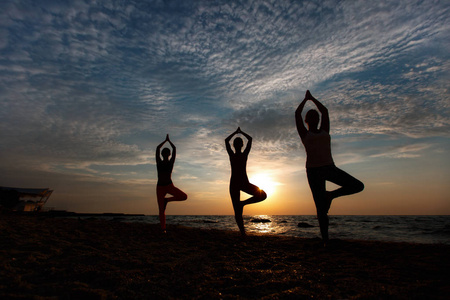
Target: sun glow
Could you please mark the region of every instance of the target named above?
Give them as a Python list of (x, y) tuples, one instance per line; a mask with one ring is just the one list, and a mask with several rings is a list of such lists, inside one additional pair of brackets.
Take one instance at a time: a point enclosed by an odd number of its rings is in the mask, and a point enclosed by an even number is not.
[(257, 186), (261, 189), (265, 191), (268, 196), (272, 195), (274, 194), (276, 190), (276, 186), (279, 185), (278, 183), (273, 180), (270, 176), (271, 175), (263, 174), (257, 174), (249, 178), (250, 184), (251, 183)]

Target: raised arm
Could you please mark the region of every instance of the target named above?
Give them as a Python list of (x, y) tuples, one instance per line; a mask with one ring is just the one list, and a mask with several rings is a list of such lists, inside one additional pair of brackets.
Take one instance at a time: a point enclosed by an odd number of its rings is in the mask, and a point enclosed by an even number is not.
[(169, 138), (169, 136), (167, 133), (166, 139), (167, 143), (168, 141), (172, 148), (172, 153), (170, 161), (174, 162), (176, 157), (176, 147), (171, 141)]
[(306, 96), (309, 92), (308, 90), (305, 96), (305, 97), (296, 110), (295, 114), (296, 124), (297, 130), (302, 140), (306, 136), (307, 132), (307, 129), (304, 124), (303, 120), (302, 115), (301, 115), (305, 105), (308, 100)]
[(247, 144), (245, 149), (243, 153), (247, 154), (248, 155), (249, 151), (250, 152), (252, 144), (252, 137), (246, 133), (241, 130), (239, 126), (237, 132), (237, 133), (241, 133), (242, 135), (246, 137), (247, 141)]
[(234, 154), (234, 153), (231, 148), (230, 141), (232, 137), (238, 133), (239, 127), (238, 130), (237, 130), (231, 134), (225, 139), (226, 149), (228, 154), (230, 155)]
[(167, 139), (167, 138), (166, 136), (166, 140), (165, 140), (157, 146), (156, 151), (156, 156), (155, 154), (156, 158), (155, 156), (157, 162), (160, 162), (161, 161), (161, 157), (160, 154), (162, 146), (166, 143)]
[(306, 96), (305, 97), (314, 102), (314, 103), (317, 107), (319, 110), (321, 114), (321, 124), (320, 129), (325, 131), (329, 133), (330, 129), (330, 124), (328, 110), (325, 106), (312, 96), (308, 89)]

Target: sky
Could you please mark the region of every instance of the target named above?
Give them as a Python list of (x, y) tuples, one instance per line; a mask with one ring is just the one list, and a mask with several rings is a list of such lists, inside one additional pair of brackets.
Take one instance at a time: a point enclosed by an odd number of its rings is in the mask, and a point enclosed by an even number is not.
[[(395, 215), (450, 214), (450, 91), (450, 1), (278, 1), (6, 1), (0, 2), (0, 186), (50, 188), (55, 190), (45, 207), (78, 212), (157, 214), (155, 148), (168, 134), (178, 150), (172, 179), (175, 185), (188, 194), (187, 202), (169, 203), (166, 214), (233, 214), (229, 191), (230, 166), (224, 139), (239, 126), (253, 138), (247, 169), (250, 180), (267, 191), (268, 198), (263, 202), (245, 207), (244, 214), (276, 215), (316, 214), (305, 171), (305, 151), (296, 130), (294, 112), (308, 90), (329, 109), (333, 157), (337, 166), (365, 183), (363, 193), (335, 199), (329, 214), (342, 215)], [(315, 107), (309, 102), (305, 110)]]

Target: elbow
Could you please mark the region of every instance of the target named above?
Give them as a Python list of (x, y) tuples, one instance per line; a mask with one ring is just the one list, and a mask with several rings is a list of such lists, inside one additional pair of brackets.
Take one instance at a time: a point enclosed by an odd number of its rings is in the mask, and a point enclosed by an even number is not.
[(295, 118), (297, 121), (302, 120), (302, 114), (301, 116), (302, 112), (302, 111), (301, 109), (297, 109), (295, 113)]

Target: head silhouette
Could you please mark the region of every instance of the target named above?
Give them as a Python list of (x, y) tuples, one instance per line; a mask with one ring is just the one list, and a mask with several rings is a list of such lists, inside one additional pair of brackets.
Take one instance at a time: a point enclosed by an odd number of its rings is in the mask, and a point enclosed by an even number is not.
[(164, 148), (161, 152), (161, 154), (164, 160), (167, 160), (169, 157), (171, 153), (170, 149), (166, 148)]
[(241, 149), (243, 146), (243, 142), (242, 138), (238, 137), (234, 139), (233, 144), (234, 147), (236, 151)]
[(319, 120), (320, 117), (318, 112), (316, 110), (312, 109), (308, 111), (305, 117), (305, 123), (307, 123), (310, 130), (311, 129), (316, 129), (318, 128)]

